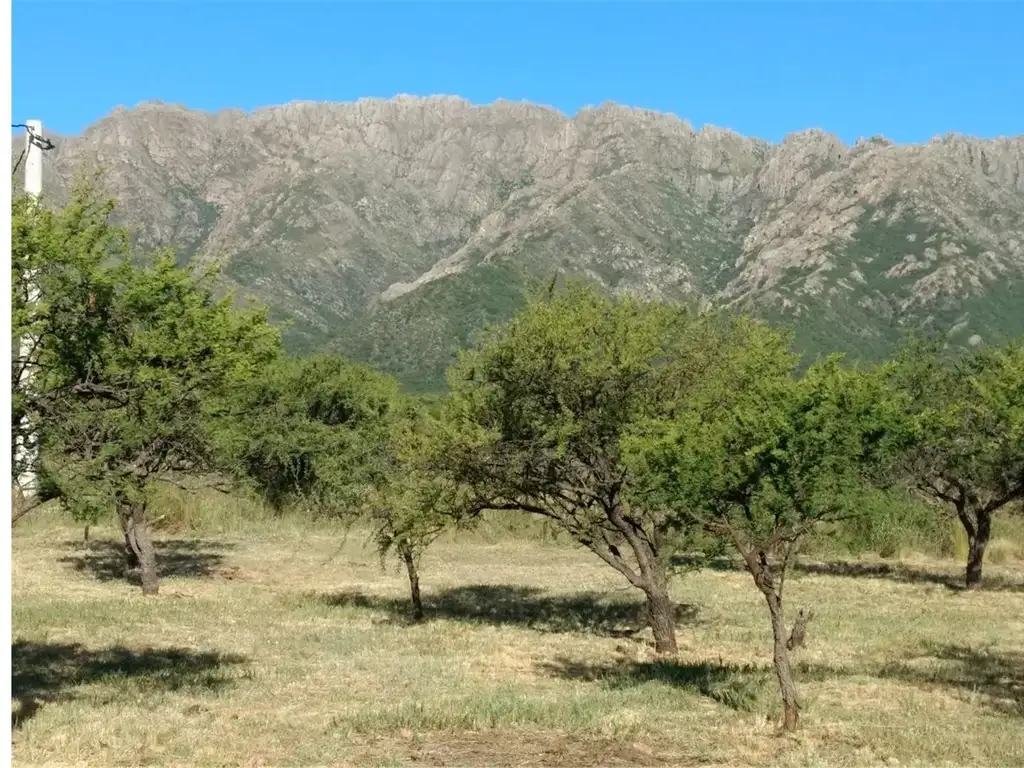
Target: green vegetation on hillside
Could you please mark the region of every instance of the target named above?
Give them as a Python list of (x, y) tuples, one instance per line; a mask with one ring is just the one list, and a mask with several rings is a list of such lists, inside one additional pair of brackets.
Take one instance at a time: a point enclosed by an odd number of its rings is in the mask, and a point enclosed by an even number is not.
[[(910, 212), (894, 213), (900, 202), (892, 197), (877, 205), (867, 205), (857, 221), (851, 240), (829, 254), (832, 266), (821, 274), (822, 287), (811, 293), (803, 286), (813, 271), (795, 268), (776, 286), (770, 299), (752, 302), (750, 309), (762, 318), (793, 329), (795, 347), (809, 361), (840, 352), (852, 361), (879, 362), (894, 355), (909, 337), (925, 335), (946, 339), (951, 356), (959, 356), (979, 341), (996, 346), (1024, 335), (1024, 272), (1009, 272), (995, 280), (972, 284), (973, 275), (984, 275), (983, 252), (969, 240), (952, 238), (946, 230)], [(966, 258), (966, 267), (946, 277), (942, 296), (927, 302), (914, 295), (914, 281), (933, 268), (944, 245), (954, 245)]]
[(437, 392), (444, 389), (444, 371), (455, 362), (460, 351), (468, 348), (478, 333), (489, 325), (504, 322), (525, 305), (529, 289), (528, 278), (510, 262), (480, 264), (466, 273), (450, 277), (443, 277), (380, 307), (366, 318), (348, 323), (328, 346), (345, 355), (397, 377), (411, 393)]

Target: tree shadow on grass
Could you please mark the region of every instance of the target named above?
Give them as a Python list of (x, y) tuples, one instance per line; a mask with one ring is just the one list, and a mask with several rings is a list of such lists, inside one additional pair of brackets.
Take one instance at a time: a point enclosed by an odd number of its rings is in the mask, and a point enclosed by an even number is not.
[[(902, 682), (925, 689), (938, 688), (957, 691), (968, 697), (980, 697), (979, 703), (1000, 714), (1024, 718), (1024, 652), (971, 648), (967, 646), (946, 644), (925, 644), (921, 653), (884, 664), (846, 667), (797, 661), (793, 668), (797, 685), (830, 681), (846, 677), (865, 677)], [(751, 711), (777, 695), (771, 665), (742, 665), (708, 662), (687, 663), (671, 660), (606, 662), (591, 664), (558, 658), (555, 662), (541, 665), (540, 669), (561, 679), (591, 681), (610, 689), (619, 689), (647, 684), (654, 681), (700, 694), (736, 710)]]
[(885, 679), (894, 679), (921, 686), (954, 689), (970, 696), (980, 695), (988, 707), (1002, 714), (1024, 717), (1024, 651), (1002, 651), (951, 644), (925, 644), (922, 654), (897, 662), (890, 662), (874, 672), (875, 676)]
[[(226, 551), (232, 547), (225, 543), (195, 540), (171, 539), (154, 542), (159, 577), (203, 578), (213, 576), (224, 561)], [(85, 544), (77, 541), (73, 545), (77, 553), (60, 558), (60, 562), (70, 565), (76, 571), (90, 574), (100, 581), (121, 581), (127, 579), (134, 584), (142, 583), (137, 571), (126, 572), (124, 543), (107, 540), (98, 540)]]
[[(965, 591), (963, 573), (954, 574), (900, 562), (860, 562), (853, 560), (840, 560), (821, 562), (801, 560), (790, 565), (792, 572), (799, 574), (832, 576), (850, 578), (866, 578), (883, 579), (905, 584), (936, 584), (955, 592)], [(740, 561), (725, 557), (718, 557), (706, 560), (694, 556), (683, 555), (673, 558), (673, 565), (686, 568), (695, 568), (720, 572), (742, 572), (746, 569)], [(1013, 579), (998, 575), (986, 575), (983, 580), (982, 591), (1003, 592), (1024, 592), (1024, 579)]]
[(771, 673), (769, 669), (752, 665), (738, 665), (721, 662), (683, 662), (671, 660), (605, 662), (591, 664), (562, 658), (538, 667), (555, 677), (567, 680), (594, 682), (610, 690), (618, 690), (658, 682), (704, 696), (735, 710), (752, 712), (770, 689)]
[[(647, 626), (643, 604), (638, 602), (614, 601), (599, 593), (585, 592), (569, 595), (552, 595), (539, 588), (521, 585), (496, 585), (480, 584), (450, 588), (433, 595), (425, 595), (423, 601), (427, 617), (496, 626), (518, 626), (551, 633), (586, 632), (615, 637), (627, 637), (638, 633)], [(388, 613), (396, 620), (410, 620), (410, 603), (408, 599), (370, 595), (357, 591), (347, 591), (338, 593), (313, 595), (313, 599), (332, 606), (348, 606)], [(697, 612), (695, 606), (677, 605), (677, 622), (689, 623), (695, 620)]]
[[(852, 561), (834, 561), (830, 562), (801, 562), (793, 565), (794, 572), (817, 575), (826, 575), (853, 578), (875, 578), (910, 584), (933, 584), (943, 586), (952, 591), (965, 591), (963, 576), (903, 563), (867, 563)], [(1000, 576), (986, 575), (983, 580), (982, 591), (1003, 592), (1024, 592), (1024, 580), (1015, 580)]]
[(156, 691), (173, 691), (185, 689), (208, 690), (219, 688), (235, 680), (224, 674), (226, 666), (243, 664), (248, 660), (244, 656), (214, 652), (198, 652), (183, 648), (145, 649), (136, 651), (120, 646), (113, 646), (99, 650), (88, 649), (80, 644), (63, 644), (17, 640), (12, 645), (12, 700), (19, 706), (12, 714), (12, 728), (18, 728), (37, 713), (43, 705), (73, 698), (74, 688), (102, 681), (116, 685), (128, 682), (137, 688)]

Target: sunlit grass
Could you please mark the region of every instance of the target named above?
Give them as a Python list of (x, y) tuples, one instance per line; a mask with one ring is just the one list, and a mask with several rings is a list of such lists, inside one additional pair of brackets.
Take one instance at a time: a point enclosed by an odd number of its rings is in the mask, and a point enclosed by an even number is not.
[(673, 586), (680, 610), (678, 658), (655, 659), (641, 622), (637, 596), (609, 569), (586, 553), (540, 536), (535, 526), (514, 535), (500, 525), (448, 538), (428, 552), (422, 567), (429, 622), (409, 622), (404, 576), (396, 567), (382, 570), (362, 531), (344, 532), (326, 520), (310, 525), (297, 515), (276, 517), (253, 505), (217, 509), (211, 496), (198, 511), (203, 523), (171, 526), (159, 534), (165, 578), (158, 598), (147, 599), (117, 574), (117, 530), (107, 522), (84, 531), (47, 510), (14, 531), (14, 753), (16, 764), (163, 765), (316, 765), (339, 764), (515, 765), (710, 764), (731, 765), (1024, 764), (1024, 570), (1012, 559), (987, 566), (990, 592), (968, 593), (951, 589), (944, 580), (961, 576), (960, 564), (917, 556), (903, 561), (805, 563), (787, 586), (790, 611), (807, 604), (816, 610), (807, 648), (797, 653), (798, 679), (805, 705), (801, 730), (792, 737), (776, 736), (777, 707), (765, 610), (747, 575), (734, 569), (711, 569), (683, 577)]

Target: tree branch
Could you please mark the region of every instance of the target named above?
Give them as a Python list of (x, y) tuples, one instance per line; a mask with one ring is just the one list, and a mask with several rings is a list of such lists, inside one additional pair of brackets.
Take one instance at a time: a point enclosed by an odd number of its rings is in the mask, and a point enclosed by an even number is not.
[(21, 489), (16, 484), (12, 488), (12, 508), (11, 523), (12, 527), (19, 520), (30, 512), (46, 503), (46, 500), (42, 499), (38, 496), (33, 496), (30, 502), (26, 499)]

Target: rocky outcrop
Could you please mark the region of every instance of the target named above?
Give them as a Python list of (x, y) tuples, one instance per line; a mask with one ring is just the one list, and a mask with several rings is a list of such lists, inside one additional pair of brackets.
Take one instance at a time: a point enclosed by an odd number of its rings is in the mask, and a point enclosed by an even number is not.
[(983, 140), (953, 135), (912, 147), (873, 137), (849, 146), (821, 130), (802, 131), (775, 145), (708, 125), (699, 130), (674, 116), (609, 104), (583, 110), (571, 118), (547, 107), (506, 101), (479, 107), (456, 97), (401, 97), (342, 104), (296, 103), (244, 113), (233, 109), (213, 114), (160, 103), (116, 110), (78, 137), (60, 137), (43, 179), (51, 201), (62, 201), (76, 172), (102, 167), (105, 184), (121, 201), (123, 218), (144, 246), (174, 245), (190, 259), (224, 259), (226, 281), (269, 302), (276, 318), (294, 321), (288, 337), (308, 345), (339, 342), (409, 312), (432, 313), (433, 303), (421, 299), (472, 284), (472, 301), (486, 303), (485, 266), (503, 265), (503, 275), (542, 276), (557, 272), (586, 275), (616, 291), (748, 305), (779, 319), (826, 317), (870, 336), (869, 317), (906, 325), (937, 322), (986, 339), (1024, 327), (1024, 309), (1001, 322), (977, 308), (986, 295), (998, 294), (1003, 307), (1024, 296), (1024, 137)]

